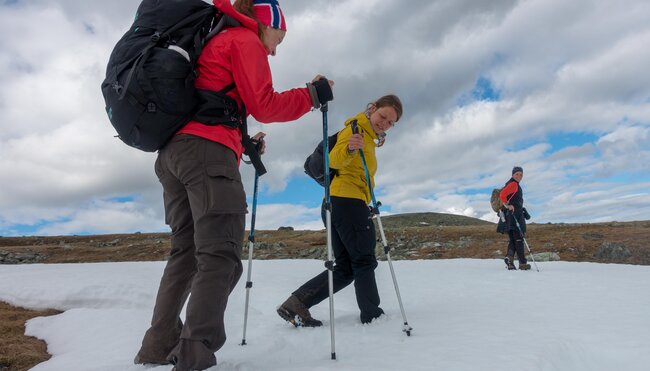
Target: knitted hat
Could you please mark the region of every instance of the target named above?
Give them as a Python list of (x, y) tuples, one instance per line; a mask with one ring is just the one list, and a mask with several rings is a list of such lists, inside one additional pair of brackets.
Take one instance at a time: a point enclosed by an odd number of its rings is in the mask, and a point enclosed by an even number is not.
[(286, 31), (286, 23), (281, 9), (277, 0), (254, 0), (254, 6), (255, 14), (258, 20), (263, 24), (273, 28), (281, 30)]
[(523, 168), (519, 166), (514, 166), (516, 167), (513, 167), (512, 171), (512, 175), (513, 175), (517, 172), (522, 172), (523, 174)]

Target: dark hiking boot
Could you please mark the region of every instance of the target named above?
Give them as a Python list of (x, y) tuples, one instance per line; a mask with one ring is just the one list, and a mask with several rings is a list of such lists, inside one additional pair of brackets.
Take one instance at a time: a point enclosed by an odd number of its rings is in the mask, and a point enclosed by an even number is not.
[(514, 264), (513, 261), (513, 259), (509, 257), (505, 257), (504, 259), (505, 265), (506, 263), (506, 268), (509, 270), (515, 270), (517, 269)]
[(531, 269), (531, 265), (526, 263), (520, 263), (518, 268), (520, 269), (518, 270), (529, 270)]
[(169, 361), (164, 358), (158, 359), (151, 359), (144, 357), (139, 354), (135, 356), (134, 360), (134, 364), (149, 365), (169, 365), (170, 363)]
[(372, 322), (374, 320), (381, 317), (383, 314), (384, 316), (384, 311), (380, 308), (378, 308), (378, 310), (375, 314), (370, 316), (362, 314), (360, 315), (360, 319), (362, 324), (368, 324)]
[(276, 310), (279, 316), (296, 327), (302, 326), (303, 327), (319, 327), (324, 324), (319, 320), (314, 319), (307, 308), (296, 296), (292, 295)]

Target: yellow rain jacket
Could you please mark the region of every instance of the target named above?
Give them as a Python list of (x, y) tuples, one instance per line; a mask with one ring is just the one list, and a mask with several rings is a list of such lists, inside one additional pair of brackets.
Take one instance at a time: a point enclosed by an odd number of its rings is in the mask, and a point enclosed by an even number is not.
[(370, 191), (367, 185), (364, 167), (358, 150), (354, 150), (351, 154), (348, 150), (348, 141), (352, 134), (351, 122), (356, 119), (359, 133), (363, 133), (365, 144), (363, 150), (368, 169), (371, 184), (374, 190), (374, 178), (377, 168), (377, 164), (375, 152), (377, 136), (371, 126), (369, 121), (363, 111), (345, 122), (345, 127), (338, 134), (336, 143), (329, 153), (329, 167), (337, 170), (337, 175), (331, 180), (330, 191), (330, 196), (361, 199), (368, 204), (372, 201)]

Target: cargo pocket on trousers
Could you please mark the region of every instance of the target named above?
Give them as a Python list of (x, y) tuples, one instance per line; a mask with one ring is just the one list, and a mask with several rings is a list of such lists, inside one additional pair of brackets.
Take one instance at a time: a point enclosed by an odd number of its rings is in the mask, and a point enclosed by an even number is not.
[(206, 168), (207, 176), (206, 186), (207, 202), (207, 212), (221, 214), (245, 214), (247, 207), (244, 189), (238, 169), (225, 165), (216, 164), (210, 165)]
[(356, 244), (355, 248), (358, 252), (359, 255), (373, 255), (373, 257), (375, 253), (376, 241), (375, 230), (371, 225), (372, 221), (370, 219), (367, 223), (353, 224), (353, 228), (355, 236)]

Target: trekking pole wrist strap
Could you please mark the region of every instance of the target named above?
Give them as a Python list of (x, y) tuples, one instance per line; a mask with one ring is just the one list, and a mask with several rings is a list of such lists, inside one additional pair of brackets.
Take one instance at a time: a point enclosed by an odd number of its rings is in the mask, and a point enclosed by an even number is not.
[(311, 104), (314, 109), (317, 109), (321, 107), (316, 89), (312, 83), (306, 83), (306, 84), (310, 98)]

